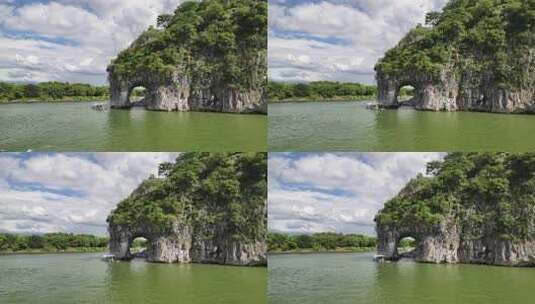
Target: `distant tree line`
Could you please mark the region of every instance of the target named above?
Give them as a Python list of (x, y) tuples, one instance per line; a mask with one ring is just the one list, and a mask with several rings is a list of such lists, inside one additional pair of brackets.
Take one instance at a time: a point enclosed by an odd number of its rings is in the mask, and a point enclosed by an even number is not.
[(78, 100), (83, 100), (107, 98), (109, 94), (107, 86), (93, 86), (88, 84), (74, 83), (49, 82), (22, 84), (9, 83), (5, 82), (0, 82), (0, 101), (29, 100), (40, 100), (44, 101), (59, 100), (67, 100), (71, 99)]
[(376, 246), (376, 238), (357, 234), (322, 233), (317, 233), (309, 235), (305, 234), (297, 235), (292, 235), (280, 233), (268, 233), (268, 251), (287, 251), (299, 249), (330, 250), (334, 250), (338, 248), (371, 248)]
[(0, 236), (0, 251), (15, 251), (37, 250), (41, 249), (44, 251), (60, 251), (72, 248), (106, 248), (108, 244), (108, 237), (99, 237), (91, 235), (81, 234), (53, 233), (49, 233), (41, 235), (22, 235), (18, 234), (2, 233)]
[(345, 98), (372, 97), (377, 95), (377, 87), (374, 85), (366, 85), (358, 83), (347, 83), (327, 81), (316, 81), (318, 82), (302, 83), (293, 83), (271, 82), (268, 83), (268, 99), (271, 101), (275, 101), (297, 99), (322, 99)]

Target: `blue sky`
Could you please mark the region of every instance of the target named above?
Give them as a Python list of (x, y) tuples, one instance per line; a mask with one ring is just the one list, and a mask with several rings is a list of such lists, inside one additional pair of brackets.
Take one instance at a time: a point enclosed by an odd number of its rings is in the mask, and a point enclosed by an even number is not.
[(63, 232), (86, 233), (106, 235), (106, 217), (119, 201), (127, 197), (140, 182), (151, 174), (157, 174), (158, 163), (175, 160), (177, 153), (0, 153), (0, 232), (29, 233)]
[(150, 25), (154, 25), (159, 14), (172, 12), (183, 0), (8, 0), (2, 0), (0, 6), (0, 81), (28, 82), (57, 81), (80, 82), (98, 84), (106, 84), (106, 66), (117, 53), (126, 47), (144, 30)]
[(386, 50), (396, 45), (400, 38), (417, 24), (424, 22), (426, 12), (441, 9), (448, 0), (269, 0), (269, 75), (271, 80), (295, 82), (305, 82), (319, 80), (354, 81), (371, 84), (375, 83), (373, 67)]
[(403, 187), (406, 182), (418, 173), (425, 173), (425, 163), (444, 157), (442, 153), (270, 153), (269, 160), (268, 222), (270, 231), (293, 233), (336, 232), (375, 235), (373, 217), (388, 199), (392, 197)]

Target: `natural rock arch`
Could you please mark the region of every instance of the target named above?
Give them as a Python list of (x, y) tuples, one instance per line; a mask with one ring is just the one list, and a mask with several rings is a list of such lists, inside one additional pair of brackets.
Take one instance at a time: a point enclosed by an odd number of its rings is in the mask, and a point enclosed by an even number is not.
[(191, 248), (191, 235), (189, 227), (180, 225), (176, 222), (172, 227), (170, 231), (163, 231), (150, 225), (139, 225), (136, 227), (126, 227), (118, 225), (111, 225), (109, 229), (110, 239), (110, 251), (117, 259), (124, 260), (128, 260), (134, 258), (130, 250), (132, 243), (136, 238), (141, 237), (147, 238), (146, 252), (147, 260), (151, 262), (174, 263), (186, 263), (191, 262), (190, 252)]
[(389, 226), (377, 225), (377, 250), (378, 254), (383, 255), (385, 259), (395, 261), (399, 260), (401, 256), (398, 251), (399, 242), (404, 238), (411, 237), (415, 239), (415, 248), (412, 254), (419, 262), (440, 263), (460, 263), (457, 251), (460, 243), (460, 236), (455, 226), (448, 225), (444, 223), (439, 224), (441, 225), (428, 227), (424, 226)]
[(130, 94), (135, 87), (142, 86), (146, 88), (146, 93), (143, 102), (144, 106), (150, 110), (177, 111), (186, 111), (190, 110), (189, 101), (189, 81), (187, 77), (181, 76), (178, 70), (170, 73), (168, 75), (164, 74), (158, 75), (146, 73), (136, 73), (130, 76), (126, 76), (114, 73), (114, 69), (111, 65), (108, 69), (110, 86), (110, 104), (112, 108), (129, 108), (133, 105), (130, 100)]
[(458, 110), (457, 97), (459, 88), (458, 83), (450, 74), (445, 71), (441, 77), (441, 81), (437, 83), (433, 76), (413, 71), (407, 71), (399, 75), (389, 75), (379, 71), (376, 76), (378, 85), (378, 100), (380, 105), (385, 108), (396, 108), (400, 107), (399, 94), (401, 88), (408, 85), (414, 87), (414, 96), (408, 103), (416, 108), (421, 110), (442, 111), (454, 111)]
[(194, 236), (192, 227), (175, 222), (170, 230), (160, 230), (150, 225), (138, 225), (134, 227), (129, 227), (118, 225), (110, 225), (108, 230), (110, 235), (110, 253), (120, 260), (131, 260), (133, 256), (130, 250), (133, 240), (139, 237), (147, 238), (146, 256), (148, 261), (163, 263), (207, 263), (237, 265), (264, 265), (266, 261), (266, 243), (261, 241), (249, 242), (242, 242), (234, 240), (229, 236), (220, 235), (216, 238), (206, 239)]

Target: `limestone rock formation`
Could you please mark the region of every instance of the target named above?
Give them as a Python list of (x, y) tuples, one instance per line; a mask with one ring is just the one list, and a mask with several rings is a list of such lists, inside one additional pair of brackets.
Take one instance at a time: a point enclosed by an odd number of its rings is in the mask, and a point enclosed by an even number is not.
[(428, 13), (426, 26), (419, 25), (405, 36), (396, 47), (390, 50), (380, 59), (375, 68), (378, 87), (378, 102), (385, 108), (396, 108), (400, 106), (398, 95), (403, 86), (414, 86), (414, 98), (410, 101), (418, 110), (443, 111), (477, 111), (507, 113), (535, 113), (535, 2), (515, 0), (506, 2), (496, 0), (488, 1), (459, 1), (455, 0), (448, 3), (441, 13), (434, 12)]
[(198, 2), (188, 1), (179, 6), (173, 15), (162, 15), (158, 17), (158, 28), (151, 27), (143, 33), (126, 49), (113, 60), (107, 69), (110, 86), (110, 105), (114, 108), (129, 108), (133, 105), (130, 96), (134, 88), (140, 86), (145, 88), (144, 106), (150, 110), (173, 111), (206, 111), (236, 113), (267, 113), (266, 93), (267, 75), (266, 51), (267, 47), (267, 0), (216, 0)]
[(509, 266), (535, 266), (535, 201), (534, 154), (524, 154), (518, 155), (501, 153), (497, 154), (453, 154), (448, 156), (445, 161), (435, 167), (435, 176), (431, 177), (420, 176), (410, 181), (400, 193), (388, 202), (375, 218), (378, 241), (377, 252), (390, 260), (397, 260), (401, 258), (397, 248), (400, 241), (407, 236), (417, 240), (413, 255), (417, 261), (432, 263), (470, 263)]
[(145, 96), (142, 103), (149, 110), (172, 111), (204, 111), (234, 113), (267, 113), (267, 106), (264, 88), (254, 88), (246, 90), (232, 88), (228, 85), (213, 83), (204, 88), (200, 88), (192, 83), (187, 71), (178, 68), (168, 75), (164, 74), (160, 75), (151, 73), (141, 72), (137, 74), (127, 76), (115, 74), (113, 66), (108, 67), (110, 87), (110, 107), (115, 108), (129, 108), (133, 106), (130, 96), (134, 88), (141, 86), (145, 88)]
[(267, 214), (265, 178), (265, 153), (252, 154), (244, 153), (223, 154), (197, 153), (185, 153), (180, 156), (175, 164), (164, 164), (164, 177), (158, 178), (152, 177), (142, 183), (128, 198), (121, 202), (108, 218), (110, 239), (110, 251), (117, 259), (126, 260), (134, 258), (130, 250), (134, 240), (139, 237), (144, 237), (147, 241), (145, 254), (148, 261), (166, 263), (208, 263), (247, 266), (267, 265), (266, 253), (267, 249), (265, 241)]

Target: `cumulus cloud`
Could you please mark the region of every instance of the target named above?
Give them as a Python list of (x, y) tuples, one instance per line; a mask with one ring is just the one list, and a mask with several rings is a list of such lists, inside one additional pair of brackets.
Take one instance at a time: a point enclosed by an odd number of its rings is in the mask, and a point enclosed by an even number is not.
[(395, 195), (407, 181), (418, 173), (423, 173), (427, 162), (443, 157), (442, 153), (327, 153), (323, 154), (305, 153), (271, 153), (269, 159), (269, 193), (268, 197), (269, 227), (270, 231), (279, 231), (293, 233), (309, 233), (329, 231), (370, 234), (374, 233), (373, 217), (388, 199)]
[[(368, 83), (374, 83), (373, 66), (386, 50), (394, 46), (404, 34), (417, 24), (424, 22), (426, 12), (440, 10), (448, 0), (333, 0), (283, 1), (271, 0), (269, 8), (269, 75), (271, 79), (281, 81), (305, 81), (324, 80), (357, 81)], [(298, 58), (307, 58), (306, 63)]]
[(184, 0), (67, 0), (45, 1), (20, 1), (14, 0), (0, 5), (0, 77), (0, 81), (54, 81), (85, 82), (103, 85), (106, 81), (106, 66), (117, 53), (126, 47), (144, 30), (150, 25), (154, 25), (159, 14), (172, 12)]
[(0, 231), (23, 233), (65, 232), (106, 234), (106, 217), (119, 201), (128, 196), (137, 185), (151, 174), (157, 174), (158, 163), (175, 160), (177, 153), (84, 153), (62, 154), (29, 153), (17, 154), (3, 153), (0, 157), (0, 219)]

